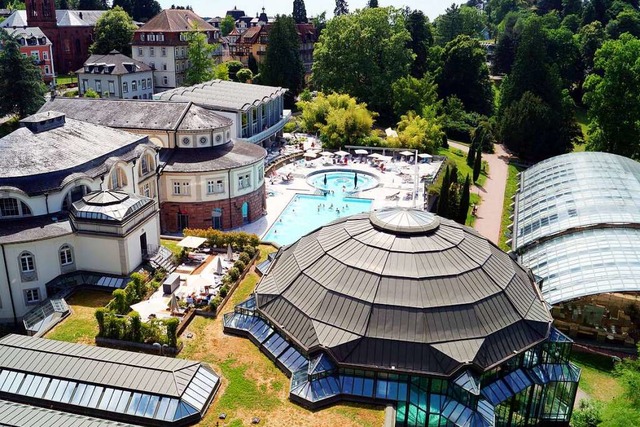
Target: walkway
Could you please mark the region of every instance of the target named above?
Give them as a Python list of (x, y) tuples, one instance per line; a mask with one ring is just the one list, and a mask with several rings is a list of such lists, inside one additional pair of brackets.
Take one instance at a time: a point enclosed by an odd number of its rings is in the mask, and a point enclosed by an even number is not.
[[(489, 169), (489, 175), (485, 183), (484, 187), (474, 186), (472, 190), (481, 196), (482, 202), (478, 207), (474, 228), (481, 234), (497, 245), (499, 241), (505, 190), (508, 173), (508, 167), (509, 155), (504, 149), (502, 145), (494, 144), (495, 154), (489, 154), (483, 153), (482, 158), (488, 163)], [(464, 152), (468, 152), (468, 147), (462, 144), (453, 141), (449, 141), (449, 145)]]

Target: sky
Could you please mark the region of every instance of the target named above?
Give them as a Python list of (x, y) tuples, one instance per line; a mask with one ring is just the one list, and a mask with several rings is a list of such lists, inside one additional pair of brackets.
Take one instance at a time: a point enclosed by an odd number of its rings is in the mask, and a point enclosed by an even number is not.
[[(293, 0), (158, 0), (163, 8), (170, 8), (172, 4), (185, 6), (190, 4), (197, 14), (204, 17), (224, 16), (227, 10), (231, 9), (235, 6), (239, 9), (244, 11), (249, 16), (254, 16), (264, 6), (268, 15), (273, 17), (277, 14), (292, 14)], [(378, 0), (380, 6), (409, 7), (413, 9), (421, 9), (432, 21), (444, 11), (455, 0)], [(327, 17), (332, 16), (335, 5), (335, 0), (304, 0), (308, 17), (327, 11)], [(350, 11), (364, 7), (368, 0), (347, 0)], [(456, 0), (455, 3), (464, 3), (464, 1)]]

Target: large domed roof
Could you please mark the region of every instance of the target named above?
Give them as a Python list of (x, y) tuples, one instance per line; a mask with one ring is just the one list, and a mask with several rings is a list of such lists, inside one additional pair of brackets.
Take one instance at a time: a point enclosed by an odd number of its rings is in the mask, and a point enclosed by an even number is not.
[(550, 329), (551, 318), (535, 284), (525, 270), (510, 257), (472, 229), (423, 211), (396, 208), (356, 215), (336, 221), (305, 236), (280, 251), (256, 289), (256, 301), (259, 312), (306, 352), (327, 351), (341, 366), (348, 366), (447, 375), (468, 363), (483, 371), (545, 339)]

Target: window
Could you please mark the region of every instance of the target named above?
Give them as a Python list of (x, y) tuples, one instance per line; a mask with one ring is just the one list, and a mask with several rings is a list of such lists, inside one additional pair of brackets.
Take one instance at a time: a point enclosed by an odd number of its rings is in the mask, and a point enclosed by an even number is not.
[(111, 173), (109, 183), (109, 189), (114, 190), (121, 189), (127, 185), (127, 180), (126, 175), (124, 171), (121, 167), (116, 167)]
[(149, 50), (150, 56), (153, 57), (155, 56), (155, 51), (154, 47), (150, 47)]
[(43, 60), (48, 60), (48, 53), (46, 52), (42, 52), (42, 56)]
[(167, 65), (168, 64), (164, 63), (162, 65), (162, 70), (166, 71), (167, 69)]
[(114, 93), (115, 95), (115, 82), (113, 81), (108, 81), (108, 83), (109, 93), (113, 95)]
[(140, 176), (142, 176), (146, 175), (152, 171), (154, 167), (154, 163), (153, 158), (149, 153), (146, 153), (141, 156), (140, 169)]
[(142, 57), (143, 55), (143, 49), (144, 48), (140, 47), (138, 49), (138, 56)]
[(21, 272), (26, 273), (32, 272), (35, 271), (35, 263), (34, 258), (32, 254), (28, 252), (25, 252), (20, 255), (20, 262)]
[(206, 137), (203, 136), (202, 138), (201, 136), (199, 140), (201, 145), (205, 145), (207, 142), (208, 141)]
[(150, 41), (155, 41), (156, 39), (155, 35), (154, 34), (150, 34), (147, 36), (147, 40)]
[(163, 76), (163, 80), (162, 80), (164, 85), (168, 85), (168, 78), (167, 76)]
[(222, 137), (219, 133), (217, 136), (216, 134), (216, 142), (220, 143), (219, 142), (221, 141)]
[(184, 137), (182, 140), (182, 144), (186, 146), (190, 145), (191, 141), (192, 140), (188, 137)]
[(136, 82), (135, 80), (131, 82), (131, 86), (132, 92), (138, 91), (137, 90), (137, 80)]
[(146, 90), (147, 86), (146, 84), (146, 80), (144, 79), (142, 79), (141, 82), (141, 86), (143, 90)]
[(147, 81), (147, 87), (150, 89), (152, 89), (152, 82), (151, 78), (148, 78)]
[(238, 188), (239, 190), (249, 188), (251, 185), (250, 178), (250, 174), (246, 174), (243, 176), (239, 176), (238, 183)]
[(127, 93), (128, 91), (128, 83), (123, 81), (122, 86), (123, 93)]
[(141, 41), (145, 41), (146, 37), (145, 38), (145, 33), (141, 33), (140, 35), (140, 39)]
[(190, 193), (190, 183), (187, 181), (174, 181), (173, 184), (173, 194), (176, 195), (189, 195)]
[(161, 50), (161, 56), (165, 57), (167, 52), (167, 51), (165, 47), (162, 47)]
[(157, 37), (158, 41), (164, 41), (164, 34), (158, 34)]
[(86, 92), (88, 85), (88, 79), (83, 79), (82, 82), (82, 89), (83, 93)]
[(39, 61), (40, 57), (39, 52), (37, 51), (32, 51), (31, 54), (32, 58), (36, 61)]
[(67, 266), (73, 264), (73, 258), (72, 251), (71, 247), (67, 244), (66, 244), (61, 247), (59, 252), (60, 260), (60, 265), (63, 266)]
[(33, 304), (37, 304), (40, 300), (39, 295), (39, 289), (37, 288), (31, 288), (33, 289), (28, 289), (24, 290), (25, 303), (29, 305)]
[(152, 195), (150, 183), (148, 183), (148, 182), (144, 184), (142, 190), (142, 194), (146, 197), (152, 197)]
[(207, 180), (207, 194), (217, 194), (224, 193), (224, 187), (223, 180), (221, 179), (216, 180), (210, 179), (211, 180)]
[(47, 75), (50, 74), (50, 70), (48, 65), (45, 65), (44, 69), (44, 73)]
[(30, 208), (23, 202), (17, 199), (13, 198), (0, 198), (0, 218), (7, 217), (27, 216), (32, 215)]
[(102, 89), (101, 82), (100, 80), (95, 80), (95, 85), (96, 91), (99, 95), (100, 94), (102, 93)]
[(264, 176), (264, 166), (260, 166), (258, 169), (258, 182), (261, 182), (263, 180)]
[(154, 71), (155, 69), (155, 64), (154, 62), (150, 62), (149, 65)]

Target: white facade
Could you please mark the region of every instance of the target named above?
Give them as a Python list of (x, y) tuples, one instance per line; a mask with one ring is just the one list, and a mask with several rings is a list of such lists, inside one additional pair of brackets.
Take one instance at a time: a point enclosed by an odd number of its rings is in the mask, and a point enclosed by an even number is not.
[(159, 89), (173, 88), (181, 85), (184, 81), (184, 73), (188, 67), (187, 52), (187, 46), (154, 45), (156, 46), (133, 46), (132, 55), (133, 59), (144, 63), (150, 66), (154, 70), (154, 86)]
[(154, 91), (154, 75), (153, 71), (142, 71), (142, 72), (120, 75), (110, 75), (87, 73), (78, 73), (79, 91), (81, 97), (89, 88), (94, 90), (102, 97), (112, 97), (124, 99), (152, 99)]

